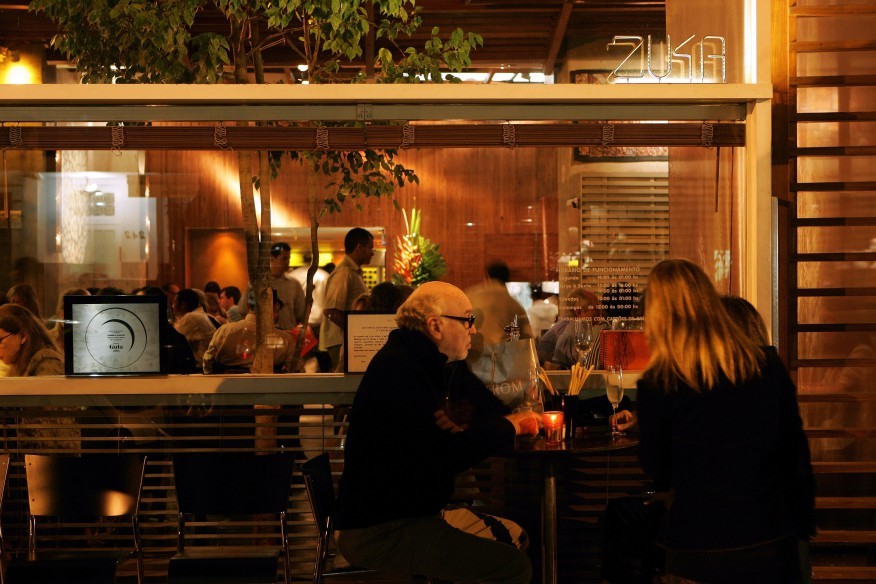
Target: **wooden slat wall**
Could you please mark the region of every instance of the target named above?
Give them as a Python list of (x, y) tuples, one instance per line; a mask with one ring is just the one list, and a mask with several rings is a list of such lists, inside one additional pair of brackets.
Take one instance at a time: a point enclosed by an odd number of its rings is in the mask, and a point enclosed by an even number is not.
[(876, 268), (876, 249), (872, 249), (876, 216), (876, 154), (873, 126), (876, 86), (876, 9), (871, 2), (777, 1), (777, 13), (788, 17), (775, 25), (782, 39), (787, 32), (787, 71), (781, 69), (783, 55), (778, 54), (776, 117), (788, 125), (776, 128), (774, 153), (788, 155), (776, 161), (776, 194), (787, 193), (789, 222), (787, 257), (787, 355), (798, 385), (801, 410), (812, 450), (818, 482), (817, 508), (819, 531), (812, 548), (816, 583), (876, 581), (876, 438)]
[[(666, 172), (640, 172), (626, 175), (583, 175), (581, 179), (581, 191), (579, 205), (581, 216), (580, 232), (582, 241), (581, 257), (590, 259), (589, 267), (632, 266), (639, 268), (636, 293), (643, 291), (647, 283), (647, 276), (655, 264), (668, 256), (670, 235), (669, 224), (669, 180)], [(582, 277), (582, 285), (590, 290), (602, 290), (605, 285), (598, 272), (588, 271)], [(583, 240), (590, 240), (590, 246), (584, 246)]]

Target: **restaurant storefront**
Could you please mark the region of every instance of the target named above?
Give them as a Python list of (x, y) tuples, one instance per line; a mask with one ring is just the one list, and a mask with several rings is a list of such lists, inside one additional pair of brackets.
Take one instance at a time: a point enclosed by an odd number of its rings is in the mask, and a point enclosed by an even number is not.
[[(859, 151), (852, 160), (826, 161), (820, 153), (792, 165), (795, 177), (781, 182), (789, 160), (775, 128), (788, 121), (782, 100), (797, 89), (776, 76), (773, 3), (666, 3), (666, 29), (673, 43), (631, 38), (571, 41), (567, 59), (549, 84), (174, 86), (4, 85), (0, 91), (0, 148), (4, 149), (0, 292), (24, 281), (38, 289), (44, 317), (50, 317), (66, 288), (116, 286), (126, 291), (169, 282), (200, 288), (209, 280), (243, 288), (247, 281), (237, 165), (239, 151), (328, 148), (398, 147), (400, 161), (417, 172), (421, 183), (398, 190), (399, 208), (423, 210), (423, 234), (439, 245), (450, 270), (444, 279), (464, 288), (481, 281), (486, 263), (500, 258), (511, 266), (513, 281), (555, 284), (561, 298), (579, 285), (604, 290), (606, 285), (633, 281), (637, 293), (647, 284), (647, 267), (665, 257), (689, 257), (705, 268), (720, 290), (750, 299), (771, 326), (772, 339), (796, 371), (814, 458), (824, 471), (826, 549), (861, 553), (873, 531), (868, 485), (873, 473), (872, 386), (864, 381), (873, 365), (873, 250), (860, 243), (872, 227), (872, 151)], [(74, 416), (107, 432), (81, 437), (80, 447), (163, 452), (195, 443), (199, 437), (160, 429), (188, 424), (179, 412), (222, 411), (220, 429), (255, 439), (261, 426), (280, 427), (270, 448), (289, 448), (280, 438), (309, 426), (312, 442), (294, 442), (303, 453), (342, 449), (334, 417), (320, 406), (293, 421), (278, 410), (258, 417), (253, 405), (348, 404), (357, 384), (356, 376), (291, 374), (280, 377), (153, 377), (137, 379), (4, 380), (0, 385), (12, 431), (23, 423), (18, 407), (34, 416), (48, 406), (83, 408)], [(389, 199), (369, 199), (321, 217), (320, 264), (342, 259), (337, 236), (358, 225), (379, 234), (370, 285), (392, 277), (397, 237), (405, 233), (405, 219)], [(272, 231), (293, 245), (293, 267), (309, 244), (309, 178), (305, 166), (285, 161), (272, 187)], [(839, 100), (862, 112), (873, 85), (861, 90), (800, 89), (799, 120)], [(800, 127), (789, 138), (800, 148), (824, 146), (835, 133), (864, 149), (873, 147), (844, 121), (818, 119), (830, 128)], [(280, 132), (254, 123), (277, 120), (362, 122), (363, 128)], [(818, 65), (804, 56), (791, 69), (801, 79), (845, 75), (840, 58), (826, 58)], [(674, 49), (674, 72), (664, 76), (662, 52)], [(168, 524), (160, 523), (157, 549), (169, 545)], [(582, 465), (598, 475), (607, 467), (602, 459)], [(152, 122), (149, 126), (106, 127), (107, 122)], [(796, 182), (817, 185), (791, 198)], [(54, 424), (69, 425), (69, 418), (49, 413)], [(302, 521), (307, 521), (303, 493), (298, 491)], [(643, 486), (639, 476), (620, 493)], [(34, 447), (6, 442), (12, 452)], [(610, 75), (629, 56), (620, 75)], [(857, 184), (843, 192), (842, 179)]]

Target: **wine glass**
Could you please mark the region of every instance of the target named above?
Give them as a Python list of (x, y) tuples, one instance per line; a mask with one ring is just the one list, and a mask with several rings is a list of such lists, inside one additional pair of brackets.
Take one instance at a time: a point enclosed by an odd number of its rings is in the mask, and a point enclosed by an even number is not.
[(587, 320), (574, 321), (574, 341), (578, 356), (578, 363), (584, 366), (594, 341), (594, 330), (591, 322)]
[(541, 381), (538, 374), (538, 369), (534, 367), (529, 369), (528, 382), (526, 388), (524, 389), (523, 400), (520, 409), (525, 410), (538, 410), (538, 405), (540, 404), (541, 388)]
[[(612, 407), (613, 413), (616, 417), (618, 405), (623, 398), (624, 391), (623, 382), (623, 369), (619, 366), (610, 366), (607, 371), (606, 392), (607, 397)], [(611, 433), (612, 437), (624, 435), (624, 432), (617, 429), (616, 425), (611, 425)]]

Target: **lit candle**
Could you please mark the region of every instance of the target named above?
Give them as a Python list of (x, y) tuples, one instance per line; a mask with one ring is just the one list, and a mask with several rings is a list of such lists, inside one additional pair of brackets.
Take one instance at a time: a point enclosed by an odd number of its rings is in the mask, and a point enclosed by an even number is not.
[(546, 443), (558, 443), (562, 441), (563, 430), (564, 426), (564, 416), (562, 411), (546, 411), (543, 415), (543, 422), (545, 434), (545, 439)]

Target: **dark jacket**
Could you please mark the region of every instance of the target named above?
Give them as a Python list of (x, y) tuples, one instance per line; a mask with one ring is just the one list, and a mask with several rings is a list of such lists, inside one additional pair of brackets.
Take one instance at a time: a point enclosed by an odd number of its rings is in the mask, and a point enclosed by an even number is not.
[(674, 497), (662, 534), (662, 542), (671, 549), (709, 550), (745, 547), (791, 535), (806, 539), (814, 532), (814, 482), (807, 440), (802, 428), (794, 385), (774, 350), (767, 348), (765, 362), (758, 377), (742, 385), (733, 386), (725, 380), (710, 390), (697, 393), (678, 380), (677, 390), (667, 393), (640, 379), (638, 387), (638, 417), (641, 431), (640, 458), (643, 468), (654, 480), (658, 490), (673, 489)]
[[(464, 362), (447, 363), (447, 359), (425, 335), (416, 331), (399, 329), (391, 332), (386, 345), (372, 358), (354, 399), (345, 451), (344, 471), (341, 478), (336, 527), (341, 530), (367, 527), (401, 518), (435, 515), (448, 504), (453, 493), (455, 476), (483, 460), (500, 447), (513, 447), (514, 426), (503, 416), (510, 413), (466, 367)], [(447, 396), (456, 406), (465, 401), (470, 407), (470, 422), (465, 432), (453, 433), (440, 429), (435, 423), (434, 411), (444, 409)]]

